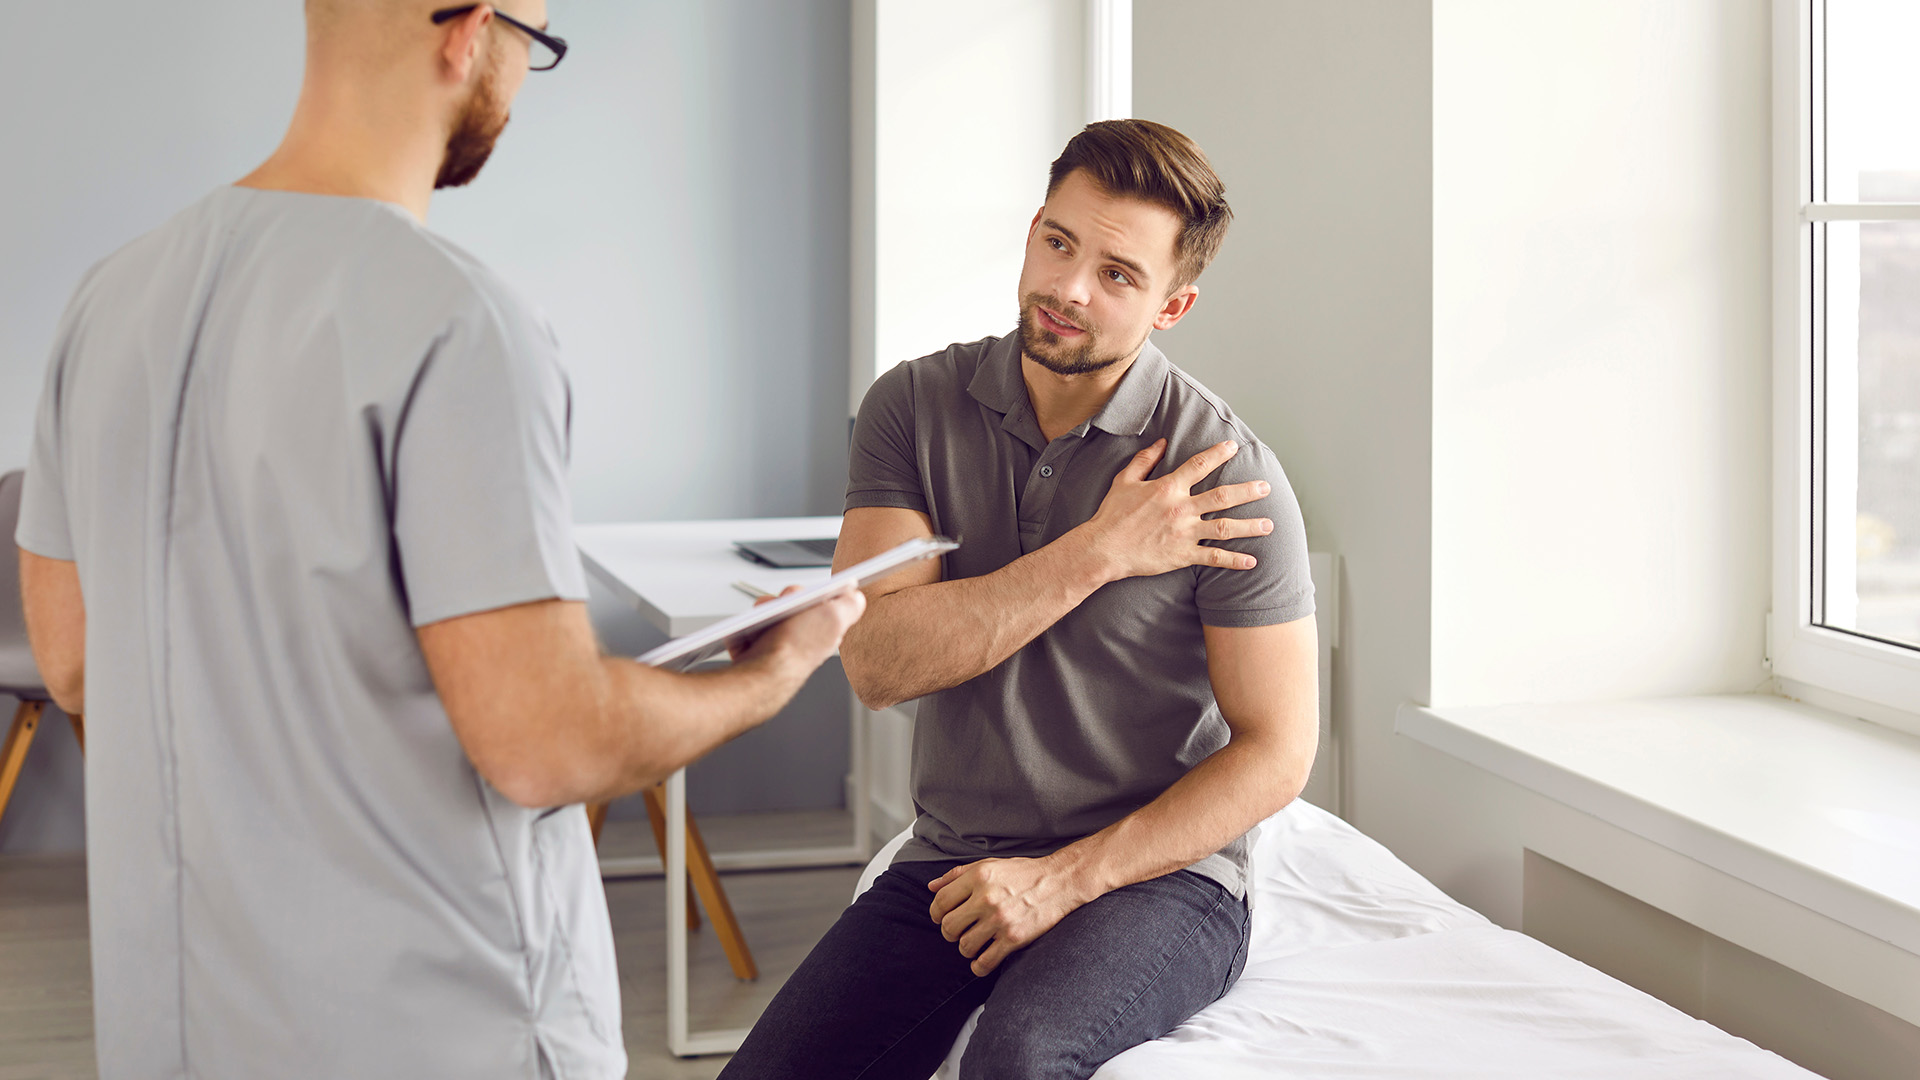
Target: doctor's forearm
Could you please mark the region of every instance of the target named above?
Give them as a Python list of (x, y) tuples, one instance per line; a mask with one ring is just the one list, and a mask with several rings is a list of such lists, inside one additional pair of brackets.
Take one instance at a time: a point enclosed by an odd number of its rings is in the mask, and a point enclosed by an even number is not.
[(1107, 580), (1107, 575), (1094, 564), (1082, 539), (1072, 534), (984, 576), (910, 587), (873, 599), (864, 618), (847, 633), (841, 648), (842, 662), (856, 694), (871, 708), (882, 708), (951, 687), (992, 669), (1080, 604)]
[(760, 657), (715, 670), (687, 673), (663, 671), (623, 659), (604, 660), (607, 698), (602, 705), (600, 722), (578, 742), (578, 789), (558, 802), (597, 801), (631, 793), (664, 780), (669, 774), (771, 718), (794, 697), (812, 670), (786, 656)]

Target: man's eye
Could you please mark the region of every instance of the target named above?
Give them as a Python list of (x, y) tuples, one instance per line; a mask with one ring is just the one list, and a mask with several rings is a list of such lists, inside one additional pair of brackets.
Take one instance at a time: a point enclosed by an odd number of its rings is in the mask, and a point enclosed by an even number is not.
[(1117, 283), (1125, 285), (1132, 285), (1131, 279), (1124, 273), (1118, 270), (1109, 269), (1108, 273), (1111, 279)]
[(1056, 250), (1065, 250), (1065, 243), (1058, 237), (1047, 237), (1047, 243)]

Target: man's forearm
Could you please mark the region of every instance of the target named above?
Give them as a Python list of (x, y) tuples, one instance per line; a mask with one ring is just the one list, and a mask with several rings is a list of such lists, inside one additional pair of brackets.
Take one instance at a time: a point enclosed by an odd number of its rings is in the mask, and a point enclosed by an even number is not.
[(1104, 571), (1090, 556), (1091, 547), (1077, 531), (984, 576), (910, 587), (872, 600), (864, 618), (847, 635), (840, 650), (850, 683), (869, 707), (881, 708), (956, 685), (994, 668), (1076, 607), (1108, 580)]
[(1103, 830), (1049, 856), (1073, 882), (1081, 904), (1119, 888), (1180, 870), (1214, 853), (1287, 804), (1303, 789), (1313, 758), (1274, 735), (1239, 736), (1193, 768), (1152, 802)]

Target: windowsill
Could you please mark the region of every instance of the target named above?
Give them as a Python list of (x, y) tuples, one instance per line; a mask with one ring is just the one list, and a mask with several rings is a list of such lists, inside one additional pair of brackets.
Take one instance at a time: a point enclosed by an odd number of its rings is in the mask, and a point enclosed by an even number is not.
[(1740, 695), (1579, 704), (1519, 705), (1469, 708), (1402, 706), (1395, 731), (1908, 952), (1920, 956), (1920, 737), (1776, 697)]

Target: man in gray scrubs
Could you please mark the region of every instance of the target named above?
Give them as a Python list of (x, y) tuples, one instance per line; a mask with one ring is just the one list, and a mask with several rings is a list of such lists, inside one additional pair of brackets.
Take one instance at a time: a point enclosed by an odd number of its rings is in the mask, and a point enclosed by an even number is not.
[(1169, 127), (1131, 119), (1089, 125), (1057, 158), (1027, 238), (1017, 334), (958, 345), (893, 368), (867, 391), (856, 426), (838, 562), (852, 561), (912, 537), (944, 532), (963, 541), (945, 560), (871, 588), (869, 613), (848, 635), (841, 655), (856, 692), (873, 707), (919, 698), (911, 785), (919, 817), (890, 869), (847, 910), (779, 994), (723, 1077), (924, 1078), (940, 1063), (972, 1010), (986, 1006), (959, 1069), (963, 1079), (1085, 1077), (1121, 1050), (1163, 1034), (1226, 991), (1247, 952), (1246, 832), (1302, 790), (1316, 750), (1317, 698), (1312, 589), (1300, 512), (1277, 460), (1234, 413), (1146, 339), (1184, 319), (1230, 218), (1221, 183), (1196, 145)]
[(612, 937), (582, 802), (633, 792), (774, 713), (836, 645), (865, 603), (854, 593), (763, 634), (724, 674), (680, 676), (601, 656), (587, 618), (566, 490), (570, 394), (550, 329), (503, 281), (422, 225), (434, 189), (469, 181), (486, 158), (526, 72), (560, 58), (540, 0), (444, 9), (408, 0), (309, 0), (308, 72), (288, 137), (259, 171), (210, 195), (88, 272), (60, 325), (36, 427), (17, 538), (33, 649), (59, 705), (88, 715), (88, 873), (99, 1075), (116, 1078), (612, 1078), (626, 1075)]

